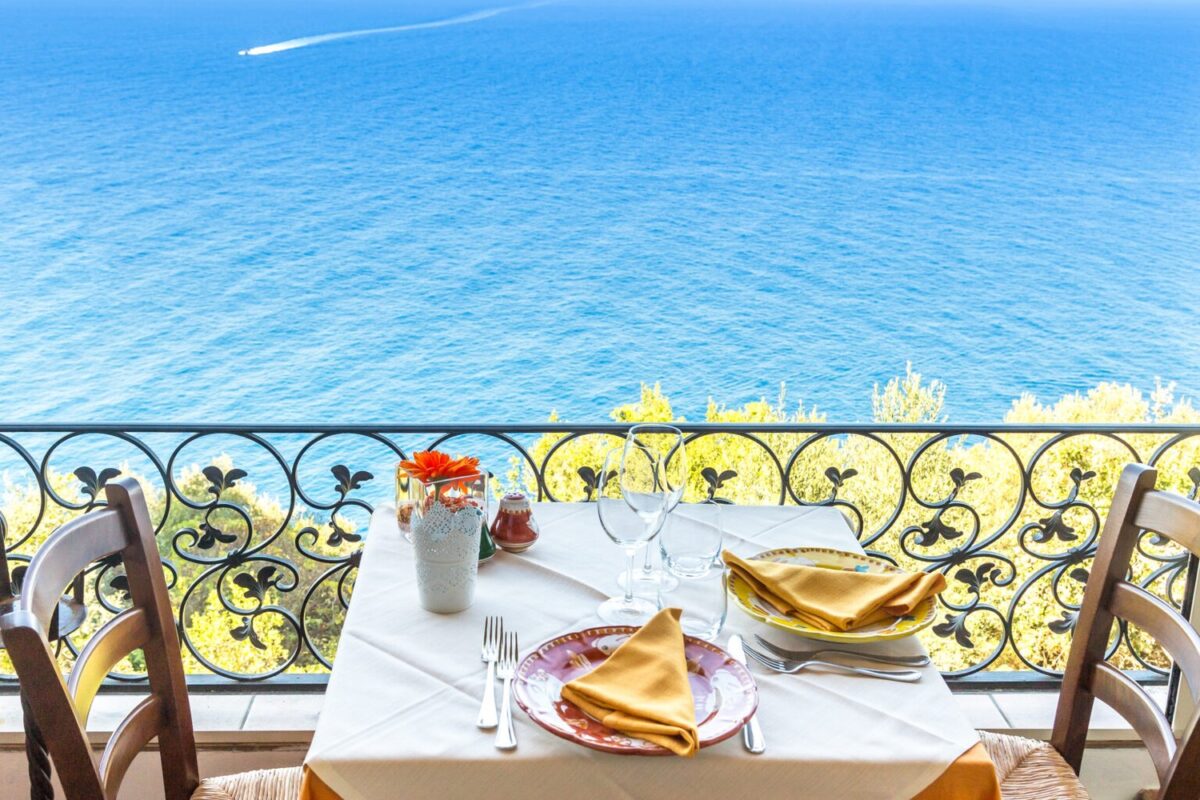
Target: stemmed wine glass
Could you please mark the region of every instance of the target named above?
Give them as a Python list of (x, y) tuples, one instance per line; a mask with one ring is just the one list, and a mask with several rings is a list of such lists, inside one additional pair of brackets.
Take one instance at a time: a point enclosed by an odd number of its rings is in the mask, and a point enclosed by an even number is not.
[[(682, 498), (688, 475), (687, 455), (683, 434), (678, 428), (666, 424), (649, 423), (632, 426), (627, 435), (622, 458), (622, 469), (651, 473), (654, 499), (625, 492), (626, 500), (639, 514), (648, 528), (652, 528), (646, 540), (653, 539), (663, 527), (668, 516), (678, 505)], [(655, 564), (653, 548), (647, 547), (642, 567), (633, 577), (634, 582), (640, 585), (636, 593), (653, 596), (663, 589), (672, 589), (678, 582), (676, 578)], [(618, 584), (624, 588), (629, 576), (623, 573), (618, 579)]]
[[(613, 449), (606, 456), (597, 487), (597, 509), (601, 526), (610, 539), (624, 550), (626, 557), (624, 596), (609, 598), (600, 605), (597, 613), (602, 620), (611, 625), (642, 625), (658, 610), (657, 602), (633, 593), (636, 556), (639, 547), (644, 546), (657, 532), (657, 528), (646, 525), (642, 513), (654, 514), (653, 490), (655, 483), (654, 470), (638, 465), (627, 471), (623, 463), (623, 449)], [(640, 512), (626, 500), (626, 485), (636, 498)]]

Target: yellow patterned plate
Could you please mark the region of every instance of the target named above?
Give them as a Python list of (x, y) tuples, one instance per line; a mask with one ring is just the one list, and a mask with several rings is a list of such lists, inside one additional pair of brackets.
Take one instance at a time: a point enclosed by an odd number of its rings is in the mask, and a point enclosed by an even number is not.
[[(931, 597), (922, 602), (912, 614), (846, 632), (828, 631), (817, 629), (793, 617), (781, 613), (761, 599), (745, 581), (730, 572), (728, 583), (729, 592), (739, 607), (749, 615), (769, 625), (805, 637), (825, 641), (846, 643), (880, 641), (907, 637), (933, 624), (936, 616), (936, 597)], [(781, 563), (872, 573), (904, 572), (898, 568), (879, 558), (826, 548), (785, 548), (763, 552), (751, 558)]]

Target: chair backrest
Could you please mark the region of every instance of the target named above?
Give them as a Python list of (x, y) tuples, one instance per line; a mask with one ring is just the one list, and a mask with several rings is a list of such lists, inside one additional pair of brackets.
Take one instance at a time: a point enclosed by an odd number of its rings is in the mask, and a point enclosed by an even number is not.
[(1080, 768), (1094, 699), (1107, 703), (1130, 723), (1147, 748), (1160, 779), (1159, 800), (1194, 800), (1200, 796), (1200, 736), (1197, 732), (1197, 721), (1194, 717), (1178, 744), (1169, 721), (1140, 685), (1104, 660), (1115, 619), (1128, 621), (1153, 637), (1173, 659), (1182, 672), (1195, 700), (1200, 693), (1200, 635), (1181, 614), (1163, 601), (1126, 579), (1128, 568), (1142, 530), (1161, 534), (1200, 557), (1200, 505), (1178, 494), (1155, 490), (1156, 470), (1133, 463), (1125, 468), (1118, 482), (1084, 594), (1064, 677), (1051, 742), (1077, 773)]
[[(86, 514), (54, 531), (32, 559), (14, 610), (0, 618), (0, 634), (17, 673), (24, 697), (41, 732), (68, 800), (115, 800), (121, 780), (136, 754), (153, 739), (158, 737), (166, 800), (188, 800), (199, 783), (195, 744), (178, 636), (148, 510), (140, 486), (133, 479), (123, 479), (106, 484), (108, 507)], [(47, 637), (52, 616), (65, 587), (93, 562), (117, 554), (123, 560), (132, 605), (104, 625), (84, 646), (65, 682)], [(97, 765), (85, 729), (90, 708), (103, 680), (122, 658), (139, 649), (143, 651), (150, 693), (115, 729)]]

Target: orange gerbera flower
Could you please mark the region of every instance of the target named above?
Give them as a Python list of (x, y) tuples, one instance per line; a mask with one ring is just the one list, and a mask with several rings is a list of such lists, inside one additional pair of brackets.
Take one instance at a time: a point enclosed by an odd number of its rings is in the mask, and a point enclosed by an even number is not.
[(471, 477), (480, 473), (478, 458), (466, 457), (453, 458), (447, 454), (439, 451), (420, 451), (414, 453), (411, 460), (403, 461), (398, 465), (407, 475), (424, 483), (428, 483), (450, 479)]

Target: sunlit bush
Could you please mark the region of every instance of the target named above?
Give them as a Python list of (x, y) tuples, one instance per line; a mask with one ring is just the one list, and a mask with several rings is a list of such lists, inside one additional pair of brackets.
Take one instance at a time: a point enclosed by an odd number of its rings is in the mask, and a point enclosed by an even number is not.
[[(826, 421), (824, 413), (788, 399), (782, 388), (775, 401), (760, 400), (731, 408), (710, 400), (703, 421), (734, 424), (787, 423), (801, 429), (796, 433), (706, 433), (689, 438), (686, 502), (829, 504), (840, 510), (864, 547), (909, 569), (940, 568), (957, 548), (970, 556), (948, 568), (947, 602), (971, 613), (940, 609), (939, 624), (921, 636), (943, 670), (965, 670), (985, 662), (1004, 644), (989, 669), (1062, 668), (1088, 563), (1057, 565), (1053, 558), (1078, 548), (1105, 516), (1119, 471), (1136, 455), (1147, 461), (1171, 436), (1154, 432), (1114, 438), (1095, 434), (1064, 436), (1048, 446), (1052, 433), (1005, 433), (956, 437), (870, 431), (833, 435), (802, 429)], [(297, 512), (289, 518), (277, 499), (259, 491), (225, 456), (210, 464), (180, 470), (177, 487), (194, 505), (209, 503), (214, 475), (226, 482), (219, 499), (243, 509), (251, 521), (250, 545), (275, 537), (261, 553), (228, 571), (220, 587), (221, 567), (183, 559), (179, 551), (220, 560), (247, 543), (245, 523), (237, 512), (220, 510), (209, 513), (173, 500), (160, 527), (159, 542), (190, 647), (223, 671), (264, 676), (286, 664), (289, 672), (323, 671), (296, 628), (303, 616), (308, 638), (328, 659), (333, 657), (344, 613), (338, 600), (338, 566), (307, 559), (295, 544), (331, 557), (344, 557), (357, 548), (361, 532), (342, 518), (340, 542), (325, 512)], [(1039, 425), (1200, 422), (1200, 413), (1161, 384), (1148, 394), (1127, 385), (1106, 384), (1044, 404), (1028, 395), (1014, 401), (1003, 423)], [(541, 484), (525, 462), (513, 459), (506, 482), (565, 502), (591, 499), (606, 453), (622, 441), (613, 435), (545, 434), (529, 450), (535, 464), (546, 464)], [(873, 391), (871, 407), (874, 423), (924, 424), (945, 422), (946, 386), (909, 371)], [(15, 550), (31, 554), (50, 532), (79, 513), (49, 501), (41, 510), (37, 485), (5, 483), (0, 507), (10, 535), (31, 529), (41, 512), (35, 535)], [(1158, 593), (1180, 601), (1184, 581), (1175, 580), (1178, 549), (1147, 540), (1132, 573)], [(1157, 460), (1161, 487), (1191, 495), (1200, 481), (1199, 437), (1172, 444)], [(118, 566), (89, 575), (89, 619), (71, 641), (76, 648), (112, 615), (110, 610), (126, 604)], [(618, 423), (683, 421), (659, 386), (643, 386), (637, 401), (615, 408), (609, 416)], [(83, 505), (103, 497), (103, 476), (92, 475), (92, 488), (77, 474), (49, 474), (50, 485), (66, 502)], [(1148, 662), (1162, 668), (1165, 657), (1138, 632), (1133, 633), (1137, 652)], [(148, 494), (152, 520), (162, 520), (166, 506), (161, 488)], [(1142, 666), (1124, 646), (1113, 658), (1123, 668)], [(187, 671), (205, 673), (204, 664), (185, 646)], [(117, 669), (135, 675), (144, 665), (137, 653)], [(803, 522), (795, 529), (796, 544), (804, 544)], [(302, 616), (304, 597), (316, 585)]]
[[(1074, 614), (1053, 598), (1055, 562), (1031, 555), (1018, 544), (1023, 530), (1030, 549), (1047, 556), (1067, 553), (1082, 544), (1107, 512), (1116, 479), (1134, 454), (1115, 439), (1094, 434), (1065, 437), (1035, 456), (1053, 434), (1021, 433), (931, 439), (930, 434), (819, 435), (814, 434), (707, 434), (688, 441), (689, 480), (684, 501), (718, 500), (742, 504), (792, 502), (832, 504), (841, 510), (865, 547), (909, 569), (936, 568), (956, 548), (972, 552), (971, 558), (949, 569), (950, 587), (945, 597), (954, 605), (978, 608), (966, 616), (942, 609), (941, 624), (921, 635), (942, 670), (963, 670), (985, 661), (1003, 643), (1012, 605), (1010, 637), (989, 670), (1028, 670), (1022, 658), (1051, 671), (1063, 668)], [(1028, 394), (1016, 400), (1004, 418), (1005, 424), (1124, 423), (1196, 423), (1200, 414), (1187, 400), (1176, 401), (1169, 386), (1159, 385), (1147, 396), (1131, 386), (1108, 383), (1044, 406)], [(590, 495), (589, 479), (599, 472), (606, 451), (620, 443), (614, 436), (546, 434), (532, 448), (537, 464), (552, 453), (544, 473), (545, 492), (559, 500), (584, 500)], [(872, 392), (874, 423), (943, 423), (946, 386), (909, 371)], [(756, 401), (735, 409), (709, 402), (704, 422), (803, 424), (825, 422), (824, 415), (799, 403), (789, 407), (782, 389), (776, 402)], [(1200, 444), (1190, 438), (1167, 450), (1158, 461), (1161, 487), (1189, 494), (1195, 490)], [(639, 401), (613, 410), (614, 422), (682, 421), (659, 386), (643, 386)], [(1087, 563), (1063, 568), (1057, 591), (1067, 605), (1080, 602)], [(1170, 438), (1166, 434), (1131, 434), (1122, 438), (1145, 460)], [(1158, 668), (1167, 665), (1162, 653), (1138, 632), (1133, 633), (1139, 654)], [(536, 492), (536, 477), (515, 460), (508, 479)], [(1139, 556), (1132, 574), (1144, 581), (1161, 563)], [(1124, 647), (1113, 659), (1124, 668), (1142, 667)], [(1150, 587), (1163, 595), (1173, 571), (1167, 569)], [(1149, 551), (1168, 559), (1179, 555), (1178, 548), (1146, 546)], [(1011, 606), (1024, 581), (1043, 572)], [(906, 493), (902, 475), (909, 468), (912, 484)], [(942, 535), (922, 547), (932, 528)], [(803, 524), (797, 525), (796, 543), (804, 542)], [(952, 492), (956, 502), (938, 512)], [(1177, 601), (1184, 583), (1178, 579), (1174, 588)], [(1078, 504), (1065, 502), (1073, 490)], [(1024, 489), (1028, 466), (1030, 491)]]

